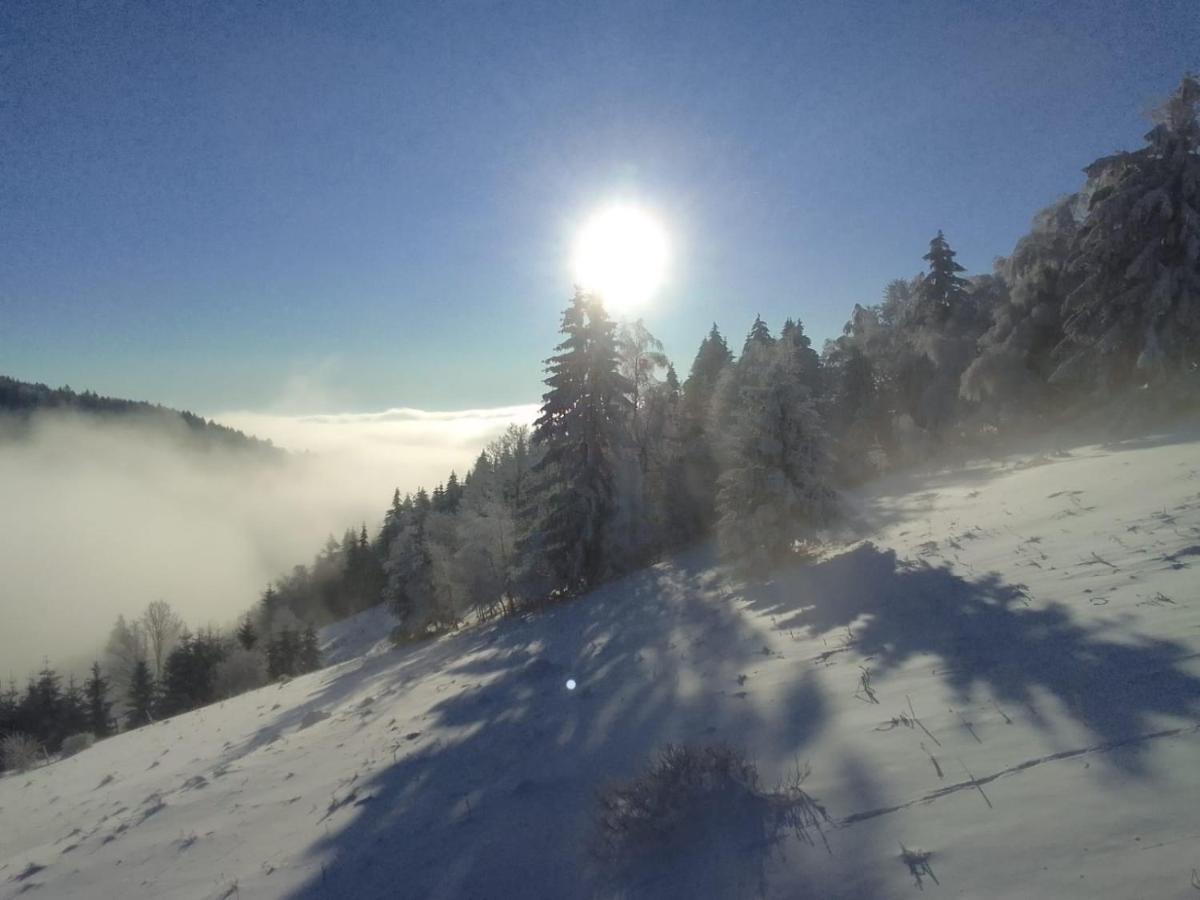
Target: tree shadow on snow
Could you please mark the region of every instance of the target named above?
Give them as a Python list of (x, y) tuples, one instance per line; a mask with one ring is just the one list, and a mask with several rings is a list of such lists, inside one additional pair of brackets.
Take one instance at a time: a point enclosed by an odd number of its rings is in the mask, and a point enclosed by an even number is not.
[[(1155, 729), (1154, 716), (1169, 716), (1192, 722), (1200, 710), (1200, 680), (1179, 665), (1193, 655), (1184, 644), (1122, 632), (1108, 636), (1109, 625), (1082, 625), (1060, 604), (1032, 606), (1022, 586), (1005, 583), (995, 574), (968, 581), (946, 568), (901, 559), (867, 542), (846, 553), (811, 566), (794, 568), (747, 592), (752, 607), (775, 617), (778, 630), (805, 629), (814, 636), (851, 629), (855, 650), (871, 658), (871, 672), (876, 678), (925, 653), (942, 659), (936, 673), (965, 701), (976, 687), (987, 688), (995, 699), (1023, 705), (1040, 728), (1048, 724), (1034, 705), (1038, 689), (1054, 696), (1068, 713), (1105, 743), (1125, 741)], [(1112, 764), (1131, 773), (1142, 773), (1144, 744), (1132, 743), (1107, 757)]]
[[(604, 884), (589, 858), (597, 789), (608, 780), (629, 777), (665, 742), (727, 743), (757, 759), (765, 777), (780, 770), (820, 728), (827, 713), (814, 675), (803, 678), (765, 714), (755, 705), (737, 677), (761, 656), (764, 640), (724, 598), (724, 589), (704, 573), (711, 563), (702, 553), (694, 553), (607, 586), (583, 598), (524, 621), (512, 621), (444, 640), (437, 658), (448, 661), (444, 676), (458, 681), (418, 724), (423, 736), (403, 748), (397, 761), (355, 785), (355, 809), (336, 812), (327, 823), (329, 835), (309, 849), (310, 858), (323, 861), (322, 870), (292, 896), (303, 898), (354, 897), (534, 897), (639, 896), (639, 886)], [(753, 826), (730, 840), (747, 839), (711, 879), (688, 896), (728, 896), (726, 886), (759, 876), (775, 848), (753, 841)], [(824, 849), (803, 847), (793, 852), (824, 853)], [(657, 885), (658, 895), (668, 890), (670, 879)]]

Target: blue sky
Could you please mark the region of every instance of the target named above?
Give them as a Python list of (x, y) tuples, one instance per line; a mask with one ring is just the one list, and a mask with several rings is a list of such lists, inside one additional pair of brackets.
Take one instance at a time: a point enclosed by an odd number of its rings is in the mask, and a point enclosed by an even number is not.
[(971, 271), (982, 271), (1010, 248), (1040, 206), (1080, 185), (1080, 168), (1098, 156), (1140, 144), (1147, 111), (1200, 59), (1200, 10), (1188, 2), (750, 3), (27, 3), (11, 0), (0, 7), (0, 373), (213, 412), (273, 408), (302, 412), (363, 411), (398, 406), (445, 409), (526, 403), (540, 396), (541, 363), (555, 344), (559, 313), (571, 291), (568, 247), (588, 212), (618, 197), (642, 203), (663, 218), (676, 250), (669, 285), (642, 314), (684, 372), (713, 319), (737, 346), (756, 312), (777, 324), (798, 315), (818, 340), (836, 334), (854, 302), (874, 303), (887, 279), (916, 272), (932, 232), (943, 228)]

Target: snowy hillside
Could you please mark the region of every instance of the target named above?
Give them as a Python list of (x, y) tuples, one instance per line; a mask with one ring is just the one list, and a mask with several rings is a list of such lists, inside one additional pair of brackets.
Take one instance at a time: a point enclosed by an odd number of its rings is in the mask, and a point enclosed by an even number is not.
[(399, 620), (382, 604), (321, 628), (319, 635), (321, 657), (325, 664), (332, 665), (362, 656), (373, 655), (390, 650), (392, 646), (389, 636)]
[[(736, 852), (626, 887), (626, 896), (750, 896), (761, 873), (770, 897), (1188, 897), (1200, 880), (1200, 727), (1200, 441), (1183, 434), (887, 479), (852, 497), (860, 534), (765, 584), (733, 584), (698, 550), (541, 615), (490, 625), (403, 650), (379, 650), (298, 679), (102, 742), (78, 756), (30, 773), (0, 778), (0, 898), (271, 897), (574, 897), (601, 892), (587, 852), (595, 791), (606, 779), (631, 776), (664, 741), (727, 742), (745, 751), (769, 783), (808, 762), (807, 789), (836, 820), (815, 845), (736, 845)], [(386, 635), (363, 619), (324, 635), (330, 651), (364, 650)]]

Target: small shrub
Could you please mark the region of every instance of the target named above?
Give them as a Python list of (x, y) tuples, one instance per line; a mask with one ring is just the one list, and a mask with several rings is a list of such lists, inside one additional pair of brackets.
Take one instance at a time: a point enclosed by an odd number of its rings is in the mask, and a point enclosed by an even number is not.
[(635, 868), (642, 861), (667, 857), (678, 851), (696, 851), (708, 845), (768, 848), (789, 833), (811, 845), (830, 819), (824, 808), (811, 799), (800, 787), (808, 772), (797, 771), (791, 782), (774, 791), (764, 791), (755, 766), (726, 745), (695, 746), (665, 745), (644, 773), (628, 782), (609, 785), (600, 791), (594, 852), (601, 862), (620, 869)]
[(95, 736), (89, 732), (84, 732), (71, 735), (64, 739), (61, 746), (61, 754), (63, 758), (67, 758), (91, 747), (95, 744)]
[(42, 747), (38, 741), (29, 735), (15, 733), (5, 736), (0, 742), (0, 756), (6, 769), (18, 772), (23, 772), (35, 766), (43, 757)]

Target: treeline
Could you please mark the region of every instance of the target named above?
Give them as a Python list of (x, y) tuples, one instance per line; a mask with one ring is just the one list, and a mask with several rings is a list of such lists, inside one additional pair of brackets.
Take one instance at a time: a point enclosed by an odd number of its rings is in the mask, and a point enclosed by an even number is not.
[[(135, 728), (243, 693), (280, 678), (303, 674), (321, 667), (321, 655), (315, 626), (281, 627), (270, 633), (261, 632), (249, 615), (228, 633), (211, 627), (191, 632), (169, 604), (162, 600), (153, 602), (132, 622), (120, 616), (109, 635), (103, 667), (97, 661), (81, 687), (69, 676), (66, 681), (48, 663), (20, 689), (12, 680), (0, 694), (0, 738), (20, 734), (23, 746), (34, 746), (44, 755), (57, 753), (72, 736), (85, 735), (101, 739), (124, 729)], [(0, 771), (9, 765), (0, 742)]]
[(182, 430), (188, 436), (189, 444), (201, 449), (226, 449), (250, 452), (268, 458), (281, 458), (284, 452), (267, 440), (262, 440), (187, 411), (181, 411), (151, 403), (102, 396), (90, 391), (75, 392), (68, 386), (53, 389), (43, 384), (23, 382), (0, 374), (0, 424), (7, 426), (0, 430), (0, 437), (19, 437), (26, 431), (34, 413), (49, 411), (67, 411), (100, 419), (124, 419)]

